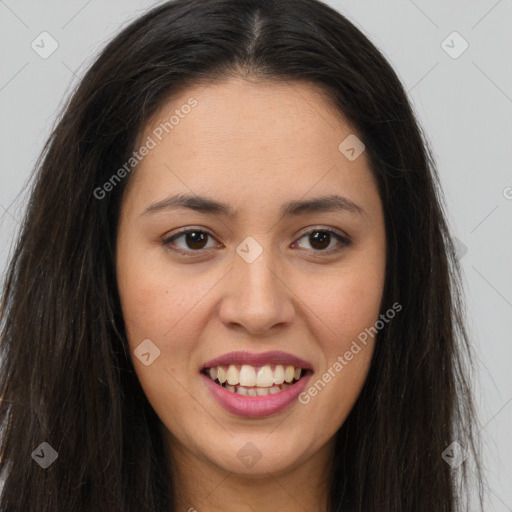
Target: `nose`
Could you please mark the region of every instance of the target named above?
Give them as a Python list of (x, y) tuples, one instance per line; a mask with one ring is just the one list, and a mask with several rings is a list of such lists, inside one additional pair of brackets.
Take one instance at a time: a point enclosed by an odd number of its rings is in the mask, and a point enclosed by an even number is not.
[(275, 258), (270, 254), (271, 250), (266, 250), (255, 260), (250, 264), (236, 254), (233, 267), (225, 284), (225, 293), (219, 311), (219, 315), (223, 324), (231, 328), (235, 327), (242, 328), (254, 335), (267, 333), (279, 326), (290, 324), (295, 313), (291, 283), (286, 283), (283, 273), (278, 270)]

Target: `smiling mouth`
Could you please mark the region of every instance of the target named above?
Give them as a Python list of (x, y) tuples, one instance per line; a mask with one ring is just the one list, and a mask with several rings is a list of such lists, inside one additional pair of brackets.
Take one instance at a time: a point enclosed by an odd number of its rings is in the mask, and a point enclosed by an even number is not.
[(283, 365), (265, 365), (261, 366), (241, 365), (232, 365), (234, 364), (204, 368), (201, 372), (227, 391), (244, 396), (250, 397), (265, 396), (271, 394), (277, 394), (293, 385), (311, 371), (303, 368)]

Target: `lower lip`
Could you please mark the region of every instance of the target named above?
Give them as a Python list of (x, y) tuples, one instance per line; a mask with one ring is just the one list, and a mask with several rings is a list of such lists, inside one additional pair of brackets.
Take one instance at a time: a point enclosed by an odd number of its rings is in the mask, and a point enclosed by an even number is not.
[(247, 397), (227, 390), (215, 382), (204, 374), (200, 374), (209, 389), (219, 404), (226, 410), (231, 413), (241, 416), (253, 418), (267, 416), (281, 412), (291, 404), (305, 388), (312, 374), (308, 373), (297, 382), (283, 390), (277, 393), (264, 396), (251, 397)]

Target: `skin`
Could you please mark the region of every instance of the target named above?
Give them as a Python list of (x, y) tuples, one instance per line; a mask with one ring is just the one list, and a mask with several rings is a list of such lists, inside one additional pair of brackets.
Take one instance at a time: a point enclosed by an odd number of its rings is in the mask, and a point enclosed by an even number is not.
[[(165, 103), (141, 133), (141, 141), (193, 96), (198, 103), (143, 159), (133, 171), (122, 202), (117, 242), (116, 263), (119, 290), (132, 360), (143, 390), (162, 423), (162, 431), (172, 463), (177, 510), (220, 511), (326, 511), (328, 504), (328, 489), (335, 435), (352, 408), (366, 379), (374, 347), (372, 338), (324, 388), (305, 405), (297, 401), (278, 414), (256, 419), (239, 417), (222, 409), (198, 375), (205, 361), (237, 349), (259, 353), (277, 349), (299, 356), (314, 365), (314, 384), (348, 349), (359, 334), (378, 320), (385, 276), (386, 240), (382, 205), (365, 151), (352, 162), (337, 147), (350, 134), (356, 133), (330, 104), (318, 88), (308, 83), (256, 83), (233, 77), (225, 81), (192, 87)], [(226, 203), (240, 212), (237, 219), (180, 208), (141, 215), (148, 206), (178, 193), (206, 196)], [(278, 212), (284, 201), (309, 198), (337, 193), (360, 205), (364, 214), (345, 211), (317, 212), (281, 219)], [(175, 253), (161, 242), (184, 226), (210, 231), (213, 236), (200, 243), (183, 235), (172, 242), (193, 256), (189, 258)], [(237, 254), (236, 247), (249, 235), (255, 239), (264, 252), (250, 264)], [(160, 349), (160, 355), (147, 367), (132, 353), (144, 339), (149, 339)], [(345, 246), (334, 235), (322, 245), (314, 245), (310, 230), (337, 229), (352, 242)], [(247, 442), (254, 443), (262, 457), (249, 468), (236, 455)], [(326, 250), (337, 247), (341, 250), (326, 256)]]

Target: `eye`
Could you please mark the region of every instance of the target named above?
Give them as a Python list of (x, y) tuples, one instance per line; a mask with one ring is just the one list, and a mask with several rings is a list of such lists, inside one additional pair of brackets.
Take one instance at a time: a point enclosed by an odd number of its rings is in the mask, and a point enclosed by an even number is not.
[[(212, 234), (204, 229), (194, 228), (188, 228), (182, 230), (163, 240), (162, 244), (167, 247), (172, 251), (187, 256), (194, 256), (194, 253), (202, 253), (205, 249), (212, 248), (207, 246), (208, 238), (214, 238)], [(345, 236), (331, 229), (315, 228), (306, 232), (295, 242), (291, 245), (298, 245), (299, 241), (307, 237), (308, 242), (311, 246), (313, 252), (321, 253), (319, 255), (327, 255), (341, 251), (346, 246), (350, 245), (351, 241)], [(331, 246), (332, 242), (337, 238), (338, 244)], [(175, 243), (182, 238), (182, 246)]]
[[(185, 255), (190, 255), (191, 252), (198, 252), (206, 248), (208, 248), (205, 243), (209, 237), (213, 238), (213, 236), (208, 232), (202, 229), (188, 228), (177, 233), (170, 237), (167, 237), (162, 243), (171, 250)], [(175, 241), (182, 238), (185, 245), (185, 247), (176, 246)]]
[[(329, 254), (338, 252), (351, 243), (349, 239), (336, 231), (329, 229), (319, 228), (315, 228), (304, 233), (295, 244), (299, 241), (305, 238), (312, 247), (314, 252), (319, 252), (323, 254)], [(333, 247), (329, 247), (335, 238), (340, 242)]]

